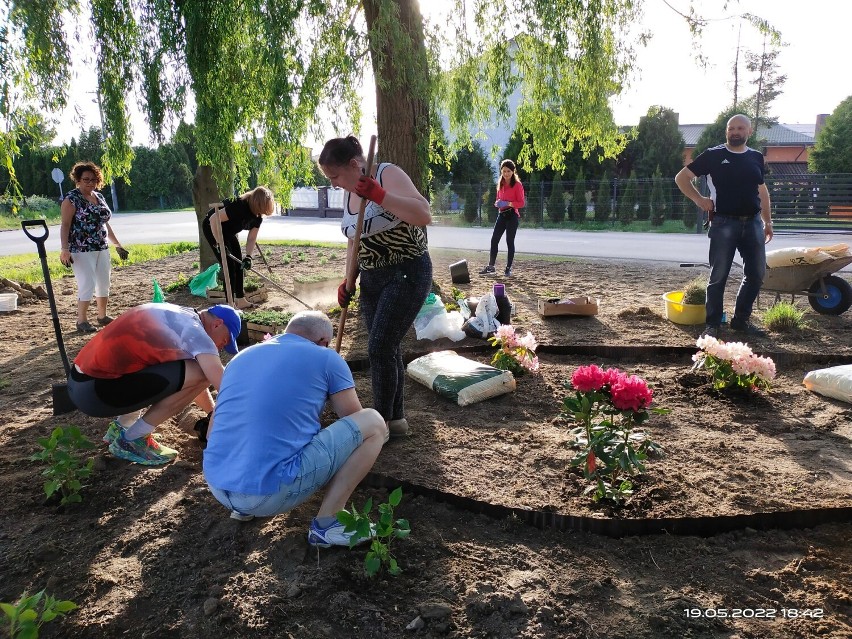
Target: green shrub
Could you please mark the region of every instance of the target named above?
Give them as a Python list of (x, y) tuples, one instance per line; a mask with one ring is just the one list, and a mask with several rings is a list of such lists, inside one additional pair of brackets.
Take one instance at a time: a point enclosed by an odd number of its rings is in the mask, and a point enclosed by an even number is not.
[(771, 307), (764, 313), (763, 320), (764, 325), (771, 331), (782, 332), (788, 332), (800, 330), (806, 328), (808, 324), (804, 317), (804, 311), (795, 304), (790, 302), (780, 301)]
[(685, 285), (684, 289), (683, 304), (703, 305), (706, 304), (706, 295), (707, 281), (702, 277), (697, 277)]

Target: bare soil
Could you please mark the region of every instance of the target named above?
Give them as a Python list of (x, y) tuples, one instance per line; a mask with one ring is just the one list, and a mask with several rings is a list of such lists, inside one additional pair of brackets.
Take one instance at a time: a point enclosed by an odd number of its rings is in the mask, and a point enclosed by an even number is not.
[[(771, 392), (750, 396), (716, 393), (705, 375), (690, 372), (690, 353), (701, 327), (676, 325), (664, 318), (663, 292), (680, 288), (697, 273), (666, 264), (519, 257), (512, 278), (477, 275), (485, 254), (434, 252), (435, 280), (447, 301), (452, 287), (448, 265), (468, 258), (473, 282), (457, 288), (477, 297), (504, 280), (518, 331), (532, 331), (540, 343), (541, 372), (519, 378), (516, 392), (462, 408), (408, 379), (406, 392), (410, 437), (389, 442), (376, 465), (373, 485), (356, 489), (354, 502), (387, 500), (387, 487), (405, 483), (406, 491), (396, 514), (411, 521), (412, 535), (392, 547), (404, 573), (370, 579), (363, 575), (363, 550), (310, 551), (305, 534), (319, 497), (282, 516), (245, 523), (233, 521), (207, 491), (201, 472), (202, 453), (191, 430), (199, 409), (190, 408), (157, 431), (163, 442), (180, 450), (180, 459), (163, 468), (142, 468), (111, 457), (102, 445), (82, 504), (64, 508), (43, 499), (41, 465), (28, 459), (54, 427), (74, 424), (99, 443), (107, 422), (75, 413), (52, 415), (51, 384), (64, 381), (47, 301), (20, 304), (17, 311), (0, 314), (0, 450), (0, 602), (43, 588), (81, 608), (43, 628), (42, 637), (491, 637), (496, 638), (655, 637), (852, 637), (852, 552), (849, 510), (852, 493), (852, 406), (807, 392), (801, 382), (807, 370), (852, 361), (852, 315), (824, 316), (807, 309), (808, 329), (750, 340), (755, 352), (776, 357), (779, 373)], [(650, 420), (651, 435), (664, 449), (637, 481), (635, 495), (621, 506), (593, 503), (582, 494), (586, 481), (567, 463), (573, 455), (567, 423), (559, 414), (567, 380), (576, 366), (591, 363), (614, 366), (648, 379), (658, 405), (672, 410)], [(197, 252), (113, 271), (112, 314), (152, 298), (152, 277), (164, 287), (196, 270)], [(343, 250), (271, 247), (270, 266), (285, 289), (296, 291), (295, 278), (342, 274)], [(624, 522), (690, 519), (712, 522), (698, 535), (663, 533), (619, 537), (585, 532), (582, 525), (550, 526), (555, 522)], [(347, 322), (342, 353), (353, 363), (362, 404), (371, 405), (369, 374), (363, 368), (366, 334), (355, 310)], [(588, 318), (539, 317), (537, 299), (583, 294), (600, 298), (600, 314)], [(71, 277), (53, 282), (68, 354), (72, 358), (89, 337), (74, 332), (75, 284)], [(417, 341), (412, 330), (404, 343), (407, 357), (448, 348), (485, 363), (491, 356), (482, 339)], [(198, 307), (208, 305), (184, 288), (165, 294), (168, 301)], [(298, 309), (288, 297), (272, 288), (265, 309)], [(332, 285), (308, 301), (332, 306)], [(760, 524), (765, 513), (784, 513), (771, 528)], [(532, 526), (524, 512), (553, 515)], [(818, 510), (835, 521), (812, 527)], [(715, 532), (717, 519), (728, 532)], [(730, 283), (730, 310), (736, 283)], [(764, 294), (761, 309), (773, 300)]]

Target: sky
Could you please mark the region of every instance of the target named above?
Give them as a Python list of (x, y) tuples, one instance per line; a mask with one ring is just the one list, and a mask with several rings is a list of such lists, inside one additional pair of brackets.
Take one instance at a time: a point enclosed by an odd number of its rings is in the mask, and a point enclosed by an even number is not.
[[(732, 67), (739, 33), (741, 47), (760, 53), (763, 38), (748, 24), (736, 19), (720, 19), (727, 15), (753, 13), (767, 19), (779, 30), (785, 43), (778, 58), (779, 72), (788, 76), (782, 94), (772, 103), (771, 110), (781, 123), (814, 124), (818, 114), (832, 112), (841, 101), (852, 94), (852, 75), (847, 68), (849, 27), (852, 22), (852, 3), (847, 0), (732, 0), (726, 14), (721, 11), (723, 0), (705, 0), (698, 5), (706, 17), (715, 19), (705, 28), (701, 41), (702, 52), (710, 60), (706, 69), (698, 66), (691, 36), (683, 20), (661, 0), (646, 0), (641, 28), (653, 32), (651, 43), (638, 49), (632, 87), (610, 101), (618, 125), (635, 125), (651, 105), (660, 105), (678, 112), (680, 124), (710, 123), (730, 103), (732, 95)], [(83, 128), (99, 124), (97, 105), (88, 91), (95, 89), (94, 75), (88, 74), (75, 79), (75, 102), (63, 115), (57, 128), (57, 142), (67, 142)], [(373, 130), (375, 96), (369, 81), (365, 89), (363, 131)], [(143, 117), (133, 109), (133, 144), (152, 145)], [(424, 14), (440, 11), (447, 0), (420, 0)], [(740, 97), (753, 93), (751, 87), (743, 84), (748, 75), (741, 63)], [(668, 0), (672, 6), (686, 13), (688, 0)]]

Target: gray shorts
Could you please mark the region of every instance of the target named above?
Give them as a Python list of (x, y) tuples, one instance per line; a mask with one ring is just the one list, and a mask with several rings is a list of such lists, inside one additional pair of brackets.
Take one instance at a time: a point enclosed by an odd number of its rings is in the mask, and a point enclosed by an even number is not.
[(73, 365), (68, 380), (68, 390), (70, 399), (81, 412), (92, 417), (111, 417), (140, 410), (176, 393), (184, 387), (186, 364), (185, 359), (158, 364), (114, 379), (103, 379), (91, 377), (80, 372)]

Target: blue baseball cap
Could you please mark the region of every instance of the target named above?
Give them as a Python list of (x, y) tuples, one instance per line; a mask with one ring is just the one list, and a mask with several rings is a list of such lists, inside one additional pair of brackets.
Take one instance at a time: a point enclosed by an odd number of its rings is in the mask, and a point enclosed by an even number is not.
[(240, 315), (237, 310), (227, 305), (216, 305), (206, 309), (213, 315), (223, 320), (230, 334), (230, 341), (224, 348), (228, 353), (235, 354), (239, 353), (236, 341), (241, 331), (242, 325)]

